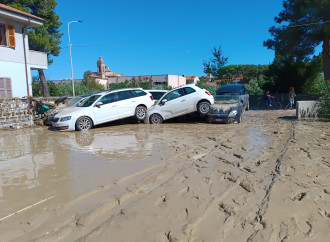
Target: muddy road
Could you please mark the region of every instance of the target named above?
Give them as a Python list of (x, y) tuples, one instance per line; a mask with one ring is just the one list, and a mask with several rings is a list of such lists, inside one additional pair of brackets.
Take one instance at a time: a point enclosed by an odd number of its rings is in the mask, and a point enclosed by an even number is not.
[(7, 241), (290, 241), (326, 241), (330, 236), (330, 123), (295, 121), (295, 111), (247, 111), (241, 124), (212, 124), (196, 122), (167, 123), (160, 125), (134, 124), (111, 124), (84, 132), (54, 132), (45, 127), (0, 132), (0, 241)]

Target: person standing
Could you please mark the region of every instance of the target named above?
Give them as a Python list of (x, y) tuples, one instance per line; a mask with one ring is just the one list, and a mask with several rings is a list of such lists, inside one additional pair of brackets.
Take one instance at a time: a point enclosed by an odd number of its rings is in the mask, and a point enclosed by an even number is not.
[(290, 87), (289, 92), (289, 96), (290, 110), (292, 110), (294, 103), (294, 99), (296, 96), (294, 89), (294, 87)]

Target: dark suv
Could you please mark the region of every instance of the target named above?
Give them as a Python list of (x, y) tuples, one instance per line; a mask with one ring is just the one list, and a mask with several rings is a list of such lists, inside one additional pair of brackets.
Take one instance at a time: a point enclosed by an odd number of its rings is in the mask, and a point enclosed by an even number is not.
[(235, 121), (239, 123), (242, 121), (242, 115), (244, 111), (249, 109), (249, 95), (247, 90), (245, 86), (241, 84), (228, 84), (220, 87), (216, 92), (214, 96), (215, 101), (210, 110), (208, 118), (208, 122), (224, 122)]

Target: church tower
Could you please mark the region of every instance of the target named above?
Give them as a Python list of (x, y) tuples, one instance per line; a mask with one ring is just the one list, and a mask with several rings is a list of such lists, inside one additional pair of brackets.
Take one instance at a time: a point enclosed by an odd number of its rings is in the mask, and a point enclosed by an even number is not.
[(105, 78), (105, 63), (101, 56), (100, 56), (97, 62), (97, 73), (100, 77), (101, 75), (101, 78)]

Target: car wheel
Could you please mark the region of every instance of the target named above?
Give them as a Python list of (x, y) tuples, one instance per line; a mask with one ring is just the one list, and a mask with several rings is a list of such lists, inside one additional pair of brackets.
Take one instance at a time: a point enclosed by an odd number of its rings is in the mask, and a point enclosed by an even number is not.
[(248, 100), (247, 105), (245, 110), (248, 111), (249, 109), (249, 102)]
[(154, 115), (153, 113), (150, 117), (150, 123), (153, 124), (161, 124), (163, 121), (163, 119), (161, 115), (156, 113)]
[(92, 128), (93, 124), (91, 119), (88, 117), (81, 117), (79, 118), (78, 118), (75, 125), (77, 130), (80, 131), (84, 130), (88, 130)]
[(135, 111), (135, 118), (139, 121), (143, 121), (146, 116), (147, 110), (144, 106), (138, 106)]
[(210, 103), (204, 101), (199, 103), (197, 108), (200, 115), (203, 116), (204, 116), (209, 113), (210, 109)]

